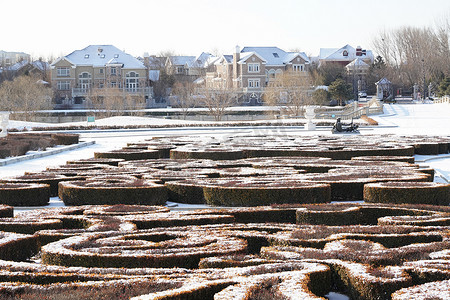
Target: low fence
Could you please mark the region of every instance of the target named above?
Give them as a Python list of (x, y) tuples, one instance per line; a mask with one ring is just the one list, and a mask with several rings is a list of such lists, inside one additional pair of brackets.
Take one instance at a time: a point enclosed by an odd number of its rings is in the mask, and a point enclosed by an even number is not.
[(446, 103), (450, 104), (450, 96), (446, 95), (447, 96), (444, 96), (434, 100), (434, 103)]
[(383, 105), (380, 101), (373, 97), (371, 100), (364, 105), (362, 107), (358, 106), (358, 102), (354, 102), (353, 104), (348, 105), (341, 109), (330, 108), (324, 109), (320, 109), (316, 110), (316, 119), (340, 118), (343, 120), (355, 119), (359, 118), (363, 115), (368, 115), (366, 116), (372, 115), (383, 114)]

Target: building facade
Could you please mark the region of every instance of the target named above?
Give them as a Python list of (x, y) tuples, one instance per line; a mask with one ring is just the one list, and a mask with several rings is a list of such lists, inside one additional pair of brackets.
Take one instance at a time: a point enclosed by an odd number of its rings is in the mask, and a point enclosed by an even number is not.
[(31, 57), (30, 55), (23, 52), (9, 52), (1, 50), (0, 51), (0, 67), (5, 68), (13, 65), (19, 62), (24, 61), (31, 61)]
[(145, 103), (146, 108), (151, 103), (152, 97), (152, 89), (149, 85), (148, 75), (148, 71), (143, 62), (111, 45), (91, 45), (81, 50), (77, 50), (66, 56), (57, 59), (51, 66), (51, 79), (55, 97), (56, 107), (79, 108), (90, 108), (90, 101), (94, 94), (99, 97), (106, 97), (111, 90), (119, 91), (123, 97), (133, 98)]
[(276, 79), (277, 75), (286, 72), (294, 72), (299, 74), (299, 76), (307, 74), (309, 60), (306, 54), (302, 52), (287, 52), (277, 47), (245, 47), (241, 49), (237, 46), (233, 55), (223, 55), (216, 61), (214, 71), (206, 73), (206, 88), (224, 88), (237, 90), (240, 94), (240, 101), (246, 104), (255, 105), (262, 104), (262, 96), (265, 87), (269, 86)]

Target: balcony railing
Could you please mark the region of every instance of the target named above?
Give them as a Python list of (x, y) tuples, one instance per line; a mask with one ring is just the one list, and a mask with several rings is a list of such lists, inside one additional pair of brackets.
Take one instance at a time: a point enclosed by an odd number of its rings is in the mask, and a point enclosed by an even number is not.
[[(72, 96), (75, 97), (85, 97), (89, 95), (89, 94), (93, 94), (100, 95), (108, 93), (108, 88), (73, 88), (72, 91)], [(153, 93), (153, 88), (151, 87), (147, 87), (143, 88), (123, 88), (117, 89), (120, 91), (125, 95), (138, 95), (151, 96)]]

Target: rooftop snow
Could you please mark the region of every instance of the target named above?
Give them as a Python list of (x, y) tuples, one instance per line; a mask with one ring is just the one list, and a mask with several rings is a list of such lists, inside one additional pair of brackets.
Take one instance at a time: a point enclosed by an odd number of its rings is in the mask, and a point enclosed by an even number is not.
[[(280, 66), (284, 65), (288, 63), (298, 55), (305, 60), (309, 62), (306, 54), (302, 52), (296, 53), (298, 52), (287, 52), (277, 47), (244, 47), (241, 51), (241, 55), (248, 55), (248, 53), (255, 53), (262, 57), (266, 62), (267, 65), (271, 65), (275, 66), (280, 65)], [(244, 57), (241, 57), (241, 61), (244, 60)]]
[(124, 69), (145, 69), (144, 64), (136, 58), (120, 50), (114, 46), (110, 45), (91, 45), (81, 50), (77, 50), (66, 56), (65, 56), (68, 60), (76, 65), (89, 65), (95, 67), (99, 67), (104, 66), (112, 61), (115, 63), (122, 64)]

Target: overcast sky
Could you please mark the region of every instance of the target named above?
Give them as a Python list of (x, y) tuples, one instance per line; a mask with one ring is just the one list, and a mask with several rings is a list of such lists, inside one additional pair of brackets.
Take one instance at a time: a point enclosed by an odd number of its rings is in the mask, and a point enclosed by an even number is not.
[(450, 0), (444, 0), (305, 0), (152, 0), (16, 0), (1, 2), (0, 7), (0, 50), (26, 52), (34, 56), (57, 57), (85, 47), (91, 44), (111, 44), (135, 56), (142, 56), (144, 52), (155, 54), (169, 50), (180, 55), (198, 55), (203, 51), (231, 54), (236, 45), (242, 46), (277, 46), (285, 50), (299, 50), (311, 55), (318, 55), (320, 48), (339, 48), (349, 43), (354, 47), (359, 45), (366, 49), (371, 49), (371, 41), (380, 31), (394, 29), (403, 26), (435, 26), (436, 20), (450, 18)]

